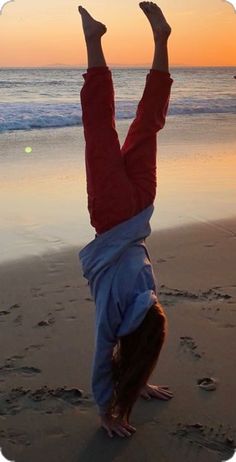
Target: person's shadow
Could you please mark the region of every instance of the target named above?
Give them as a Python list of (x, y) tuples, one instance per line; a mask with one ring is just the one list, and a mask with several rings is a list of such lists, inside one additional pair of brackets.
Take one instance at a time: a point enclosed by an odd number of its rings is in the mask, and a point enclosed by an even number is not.
[(109, 437), (102, 428), (96, 431), (89, 441), (84, 449), (80, 453), (77, 457), (76, 462), (93, 462), (97, 461), (102, 462), (111, 462), (114, 460), (126, 460), (125, 454), (128, 445), (132, 444), (132, 437), (121, 437), (117, 435), (114, 435), (113, 438)]

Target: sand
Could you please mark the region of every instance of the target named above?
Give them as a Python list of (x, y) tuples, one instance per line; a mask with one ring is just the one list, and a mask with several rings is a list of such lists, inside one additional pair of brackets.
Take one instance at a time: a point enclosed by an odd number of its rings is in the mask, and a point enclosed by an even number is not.
[[(71, 247), (67, 249), (0, 265), (0, 320), (1, 344), (0, 379), (0, 445), (6, 458), (16, 461), (32, 462), (125, 461), (144, 462), (148, 461), (173, 462), (216, 462), (229, 459), (233, 454), (233, 448), (236, 444), (235, 397), (236, 378), (235, 372), (236, 287), (235, 270), (236, 218), (197, 224), (165, 230), (155, 231), (147, 241), (157, 281), (159, 298), (163, 305), (168, 319), (168, 332), (158, 365), (152, 375), (149, 383), (169, 385), (175, 397), (167, 402), (156, 399), (147, 402), (141, 398), (136, 402), (130, 421), (138, 430), (132, 437), (123, 439), (117, 435), (111, 440), (99, 425), (99, 420), (90, 387), (90, 378), (94, 339), (93, 335), (95, 310), (86, 281), (83, 277), (78, 258), (79, 248)], [(202, 378), (214, 378), (216, 386), (215, 390), (209, 391), (200, 388), (198, 382)]]
[[(90, 224), (87, 203), (84, 156), (84, 139), (82, 126), (51, 129), (7, 132), (0, 135), (0, 243), (0, 262), (58, 249), (62, 250), (64, 246), (82, 245), (94, 237), (94, 231)], [(214, 114), (206, 116), (195, 116), (167, 117), (165, 128), (158, 133), (158, 157), (156, 211), (152, 218), (152, 228), (158, 230), (192, 223), (235, 216), (236, 190), (235, 174), (236, 168), (236, 156), (235, 117), (228, 114)], [(117, 128), (122, 145), (132, 120), (117, 120)], [(33, 146), (32, 154), (26, 154), (24, 150), (25, 146)]]

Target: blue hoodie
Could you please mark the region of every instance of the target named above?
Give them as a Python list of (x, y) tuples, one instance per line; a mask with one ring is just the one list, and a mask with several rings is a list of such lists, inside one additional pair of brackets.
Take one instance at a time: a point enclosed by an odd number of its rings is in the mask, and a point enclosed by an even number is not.
[(155, 279), (148, 251), (145, 244), (145, 238), (151, 234), (151, 228), (149, 222), (155, 207), (151, 205), (140, 213), (99, 235), (79, 252), (79, 257), (82, 264), (83, 275), (89, 282), (91, 294), (96, 305), (95, 324), (95, 348), (92, 367), (92, 390), (100, 416), (105, 413), (113, 394), (112, 361), (113, 348), (117, 344), (118, 338), (134, 331), (140, 325), (149, 309), (157, 300)]

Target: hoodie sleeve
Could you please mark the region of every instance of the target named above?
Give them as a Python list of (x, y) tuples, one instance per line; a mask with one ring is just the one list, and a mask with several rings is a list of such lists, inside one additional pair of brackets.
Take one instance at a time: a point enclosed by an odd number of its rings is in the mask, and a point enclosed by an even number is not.
[(108, 318), (107, 313), (105, 313), (96, 319), (96, 324), (95, 347), (92, 369), (92, 390), (95, 401), (97, 405), (98, 413), (101, 415), (106, 413), (113, 394), (112, 364), (113, 350), (117, 342), (116, 337)]

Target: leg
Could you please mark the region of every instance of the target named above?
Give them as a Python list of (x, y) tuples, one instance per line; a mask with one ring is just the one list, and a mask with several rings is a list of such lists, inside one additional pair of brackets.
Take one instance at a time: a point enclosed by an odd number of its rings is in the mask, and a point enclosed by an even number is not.
[(156, 193), (156, 153), (157, 147), (156, 143), (158, 131), (163, 128), (168, 108), (170, 93), (170, 89), (173, 81), (170, 77), (168, 63), (168, 54), (167, 43), (171, 30), (159, 8), (151, 2), (142, 2), (140, 6), (150, 21), (152, 28), (155, 48), (152, 68), (146, 78), (146, 83), (143, 95), (138, 107), (135, 119), (131, 125), (127, 136), (121, 151), (125, 162), (127, 173), (136, 188), (139, 200), (139, 209), (141, 210), (149, 205), (154, 201)]
[(101, 43), (101, 37), (105, 32), (105, 26), (94, 20), (84, 8), (79, 7), (82, 18), (88, 57), (88, 71), (83, 75), (85, 82), (81, 91), (81, 101), (83, 116), (84, 132), (86, 144), (86, 164), (88, 204), (92, 225), (99, 234), (103, 232), (134, 215), (134, 204), (135, 200), (133, 187), (127, 175), (120, 149), (120, 145), (115, 125), (114, 91), (111, 73), (106, 64)]
[(87, 50), (88, 68), (97, 67), (107, 67), (107, 66), (103, 52), (101, 42), (101, 38), (107, 30), (106, 26), (100, 22), (93, 19), (91, 15), (81, 6), (79, 6), (78, 9), (81, 15), (82, 21)]

